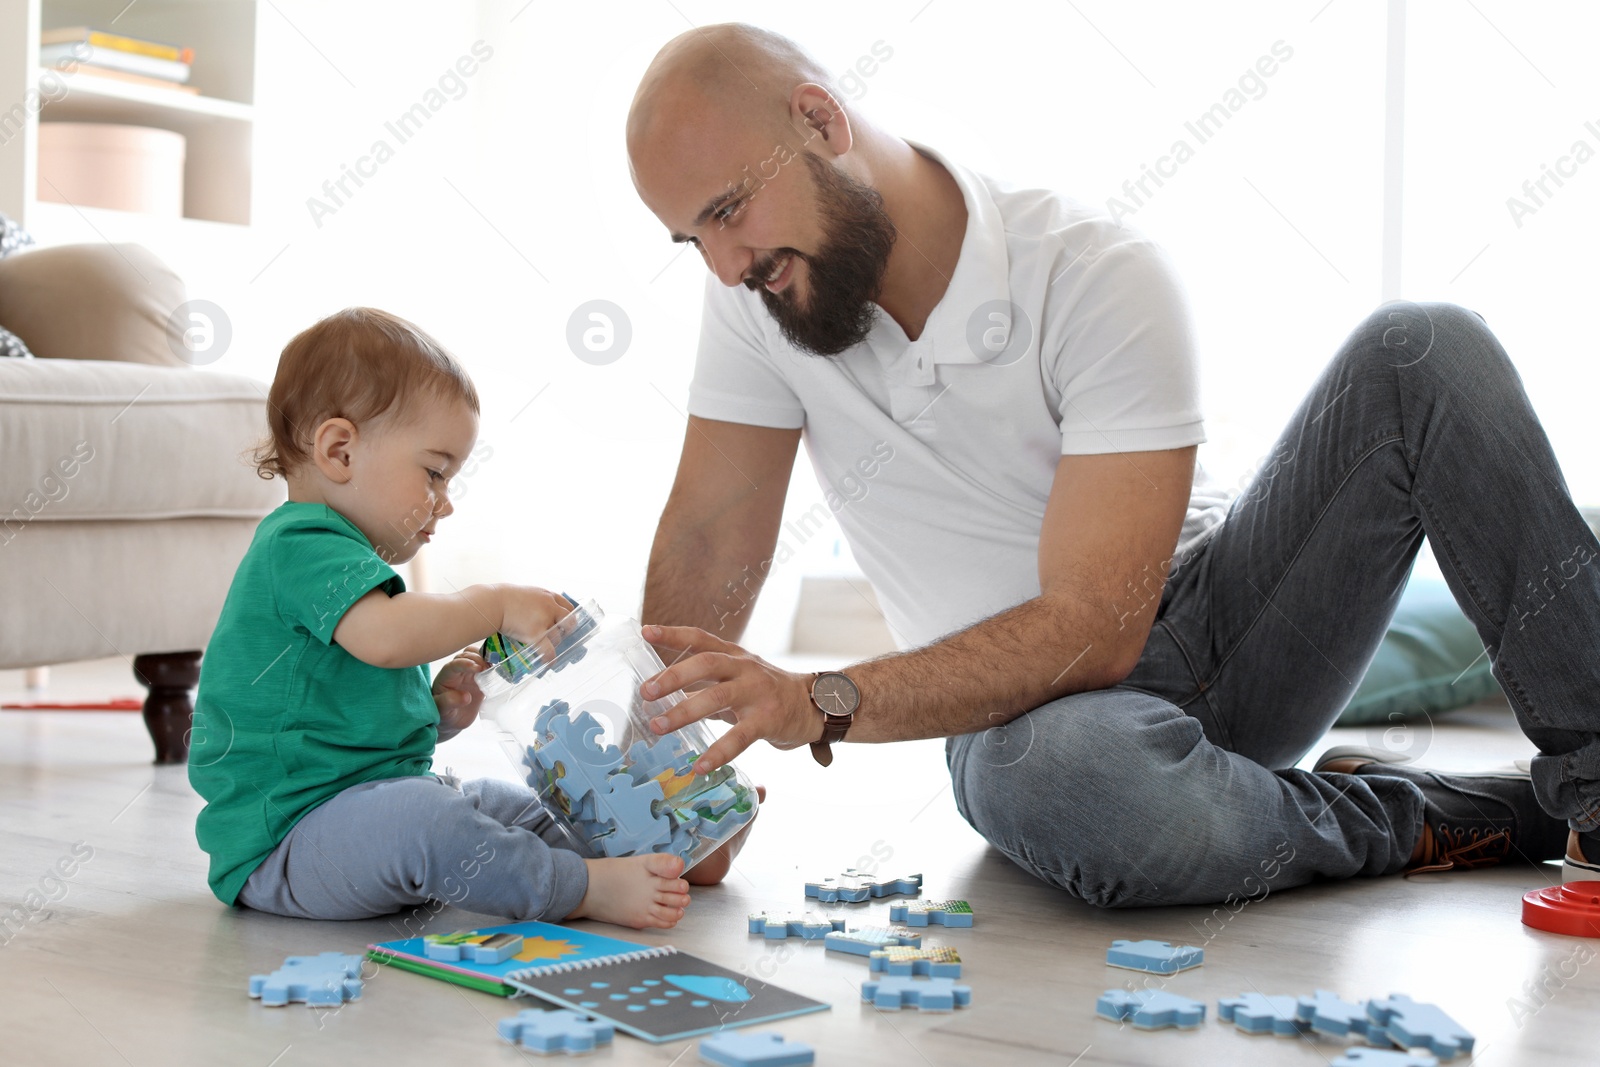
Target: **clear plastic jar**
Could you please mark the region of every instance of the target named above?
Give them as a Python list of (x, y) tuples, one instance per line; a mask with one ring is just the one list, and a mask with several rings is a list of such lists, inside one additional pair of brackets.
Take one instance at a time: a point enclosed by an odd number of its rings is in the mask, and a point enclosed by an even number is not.
[(688, 870), (753, 820), (759, 807), (753, 784), (730, 763), (702, 776), (689, 769), (715, 738), (701, 721), (659, 737), (649, 727), (650, 720), (685, 699), (680, 690), (649, 702), (640, 698), (640, 685), (665, 667), (633, 619), (609, 619), (593, 600), (580, 605), (534, 642), (525, 646), (497, 635), (484, 646), (493, 667), (477, 676), (485, 697), (480, 715), (495, 725), (507, 756), (568, 836), (573, 850), (592, 858), (667, 851), (684, 857)]

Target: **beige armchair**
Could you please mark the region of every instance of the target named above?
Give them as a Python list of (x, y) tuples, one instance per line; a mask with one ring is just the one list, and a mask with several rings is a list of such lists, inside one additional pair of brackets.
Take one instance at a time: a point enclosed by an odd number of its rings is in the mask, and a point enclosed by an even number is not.
[(172, 313), (186, 300), (182, 280), (140, 245), (66, 245), (26, 251), (0, 259), (0, 323), (26, 342), (38, 358), (0, 360), (0, 668), (23, 668), (118, 655), (129, 659), (137, 679), (149, 689), (143, 712), (160, 764), (185, 761), (199, 663), (233, 576), (258, 521), (284, 499), (282, 483), (259, 480), (241, 455), (264, 431), (265, 385), (252, 379), (189, 366), (170, 337)]

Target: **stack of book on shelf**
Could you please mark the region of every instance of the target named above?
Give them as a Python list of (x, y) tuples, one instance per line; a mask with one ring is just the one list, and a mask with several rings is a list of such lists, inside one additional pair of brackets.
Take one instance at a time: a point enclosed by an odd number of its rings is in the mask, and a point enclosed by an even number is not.
[(78, 26), (47, 30), (41, 36), (40, 65), (74, 75), (78, 74), (156, 87), (192, 94), (198, 93), (197, 88), (187, 85), (193, 60), (193, 49)]

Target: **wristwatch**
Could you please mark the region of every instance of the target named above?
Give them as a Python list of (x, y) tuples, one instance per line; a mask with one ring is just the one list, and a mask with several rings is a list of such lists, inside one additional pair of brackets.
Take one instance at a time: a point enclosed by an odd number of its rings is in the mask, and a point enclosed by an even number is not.
[(824, 672), (815, 676), (809, 691), (812, 702), (824, 714), (824, 725), (821, 739), (811, 744), (812, 753), (817, 762), (824, 767), (829, 766), (832, 760), (831, 744), (841, 741), (850, 727), (861, 700), (860, 690), (848, 676), (839, 672)]

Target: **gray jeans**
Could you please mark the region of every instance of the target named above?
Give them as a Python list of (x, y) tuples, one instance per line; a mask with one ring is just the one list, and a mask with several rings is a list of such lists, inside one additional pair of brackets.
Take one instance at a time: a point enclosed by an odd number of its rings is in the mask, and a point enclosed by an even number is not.
[(560, 921), (577, 908), (588, 887), (587, 869), (580, 855), (559, 847), (564, 838), (532, 791), (509, 782), (483, 778), (460, 785), (450, 777), (416, 776), (367, 782), (345, 789), (305, 815), (248, 879), (237, 902), (254, 909), (297, 918), (363, 919), (442, 901), (474, 912), (510, 918)]
[(1381, 307), (1350, 336), (1289, 423), (1268, 465), (1215, 531), (1170, 576), (1143, 657), (1123, 685), (1055, 700), (993, 730), (951, 738), (946, 751), (959, 810), (980, 833), (1021, 867), (1087, 901), (1108, 906), (1214, 903), (1322, 879), (1391, 873), (1403, 868), (1422, 831), (1422, 796), (1410, 782), (1292, 770), (1343, 710), (1383, 637), (1425, 534), (1455, 597), (1476, 628), (1520, 725), (1540, 751), (1532, 766), (1535, 794), (1546, 811), (1585, 831), (1600, 826), (1600, 546), (1572, 503), (1549, 444), (1510, 360), (1479, 317), (1456, 306), (1402, 303)]

